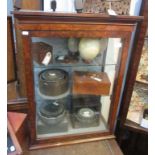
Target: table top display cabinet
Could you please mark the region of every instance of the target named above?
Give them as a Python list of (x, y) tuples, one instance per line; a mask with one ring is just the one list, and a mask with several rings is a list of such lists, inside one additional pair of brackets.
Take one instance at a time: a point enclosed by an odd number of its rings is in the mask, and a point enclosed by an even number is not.
[(19, 29), (22, 35), (22, 41), (24, 54), (25, 72), (29, 111), (28, 116), (29, 122), (30, 144), (30, 148), (33, 149), (79, 143), (111, 138), (114, 138), (114, 131), (121, 92), (126, 67), (129, 56), (129, 48), (132, 32), (135, 31), (137, 24), (143, 20), (143, 17), (125, 16), (112, 16), (100, 14), (68, 14), (39, 12), (29, 12), (20, 10), (22, 11), (14, 11), (14, 16), (17, 20), (16, 24), (16, 28)]

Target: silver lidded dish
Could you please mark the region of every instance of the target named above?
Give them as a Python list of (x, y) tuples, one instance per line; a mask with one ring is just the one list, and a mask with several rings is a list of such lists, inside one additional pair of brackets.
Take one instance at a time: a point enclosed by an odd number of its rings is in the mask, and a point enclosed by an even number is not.
[(80, 109), (79, 109), (76, 115), (76, 119), (81, 123), (83, 123), (86, 124), (84, 123), (88, 124), (92, 123), (97, 120), (96, 113), (90, 108), (82, 108)]
[(44, 124), (48, 125), (57, 124), (63, 121), (66, 114), (66, 112), (64, 104), (56, 101), (48, 101), (50, 102), (43, 103), (40, 107), (38, 111), (38, 113), (39, 117)]
[(68, 90), (69, 79), (69, 75), (68, 74), (65, 70), (59, 69), (46, 69), (48, 70), (41, 71), (39, 75), (39, 87), (40, 93), (44, 94), (42, 95), (51, 96), (56, 96), (60, 95), (64, 93)]

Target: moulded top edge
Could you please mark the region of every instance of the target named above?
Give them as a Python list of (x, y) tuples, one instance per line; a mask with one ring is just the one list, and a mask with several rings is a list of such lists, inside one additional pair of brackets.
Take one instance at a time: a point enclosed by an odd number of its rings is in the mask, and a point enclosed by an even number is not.
[(40, 17), (45, 18), (51, 18), (62, 19), (60, 18), (72, 20), (74, 21), (80, 19), (78, 20), (85, 19), (87, 21), (95, 21), (102, 20), (112, 22), (128, 22), (132, 23), (139, 22), (143, 21), (144, 17), (142, 16), (131, 16), (119, 15), (115, 16), (111, 15), (107, 15), (102, 13), (94, 13), (96, 14), (90, 13), (57, 13), (49, 12), (39, 11), (25, 10), (22, 10), (18, 11), (12, 11), (11, 13), (17, 18), (23, 17), (28, 18), (34, 17), (37, 18), (37, 17), (40, 18)]

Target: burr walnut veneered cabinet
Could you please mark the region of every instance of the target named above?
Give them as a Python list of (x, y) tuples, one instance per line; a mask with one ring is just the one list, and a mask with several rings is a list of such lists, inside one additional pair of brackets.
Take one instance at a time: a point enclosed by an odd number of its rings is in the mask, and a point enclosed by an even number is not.
[(136, 26), (143, 20), (143, 17), (109, 16), (101, 14), (66, 14), (56, 13), (34, 12), (15, 11), (14, 16), (16, 19), (16, 28), (21, 31), (24, 55), (25, 71), (28, 101), (29, 103), (29, 111), (28, 115), (29, 121), (30, 147), (32, 149), (55, 146), (87, 142), (111, 138), (115, 138), (113, 134), (116, 121), (120, 98), (123, 85), (124, 74), (129, 56), (129, 48), (132, 32), (135, 31)]

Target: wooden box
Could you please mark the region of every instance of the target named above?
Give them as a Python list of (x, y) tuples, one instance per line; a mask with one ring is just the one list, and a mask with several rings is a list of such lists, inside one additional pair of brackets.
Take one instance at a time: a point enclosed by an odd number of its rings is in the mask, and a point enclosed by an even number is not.
[(104, 72), (87, 72), (75, 71), (73, 74), (73, 90), (72, 88), (73, 94), (81, 94), (98, 95), (109, 95), (110, 88), (111, 84), (107, 74)]
[[(35, 61), (37, 63), (41, 65), (42, 65), (42, 62), (45, 58), (48, 52), (52, 53), (51, 54), (51, 57), (52, 55), (53, 47), (43, 42), (34, 42), (36, 43), (32, 43), (32, 50), (33, 58)], [(49, 62), (50, 63), (52, 63), (52, 57), (51, 59)]]
[(19, 154), (17, 155), (23, 154), (22, 147), (24, 147), (26, 138), (26, 131), (27, 127), (26, 120), (27, 114), (22, 113), (8, 112), (7, 115), (8, 119), (7, 124), (8, 131), (13, 143), (14, 147), (15, 147), (15, 151), (11, 153), (8, 154), (11, 155), (15, 155)]

